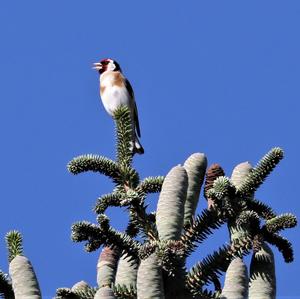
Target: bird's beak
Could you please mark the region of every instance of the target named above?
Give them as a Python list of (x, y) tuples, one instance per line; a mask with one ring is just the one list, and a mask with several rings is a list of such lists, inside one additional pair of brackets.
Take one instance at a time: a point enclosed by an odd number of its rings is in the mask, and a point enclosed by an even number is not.
[(93, 63), (94, 66), (91, 68), (97, 70), (98, 70), (98, 71), (102, 69), (102, 64), (99, 62)]

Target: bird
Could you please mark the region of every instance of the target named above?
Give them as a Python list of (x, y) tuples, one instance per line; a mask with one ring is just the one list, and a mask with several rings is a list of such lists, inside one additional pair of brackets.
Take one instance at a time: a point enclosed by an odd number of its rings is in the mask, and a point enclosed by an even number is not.
[(102, 101), (104, 107), (106, 111), (109, 115), (113, 117), (116, 109), (122, 105), (126, 106), (130, 109), (131, 118), (132, 138), (130, 146), (133, 156), (135, 153), (139, 154), (143, 154), (144, 150), (138, 138), (141, 137), (140, 129), (137, 106), (136, 103), (133, 89), (129, 81), (123, 74), (119, 63), (112, 59), (107, 58), (95, 63), (94, 63), (93, 69), (97, 70), (99, 74), (100, 97)]

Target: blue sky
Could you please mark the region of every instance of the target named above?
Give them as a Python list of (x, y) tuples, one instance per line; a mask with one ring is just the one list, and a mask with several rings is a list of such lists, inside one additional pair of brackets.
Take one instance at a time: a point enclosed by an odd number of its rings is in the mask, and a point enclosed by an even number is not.
[[(220, 162), (228, 176), (236, 164), (247, 160), (254, 164), (272, 147), (281, 146), (285, 151), (285, 158), (257, 193), (258, 198), (270, 204), (278, 213), (291, 211), (298, 216), (300, 211), (298, 187), (299, 148), (300, 44), (299, 38), (300, 18), (300, 1), (185, 1), (85, 1), (32, 1), (0, 2), (0, 78), (1, 176), (0, 245), (0, 269), (7, 271), (6, 252), (4, 242), (5, 233), (11, 229), (18, 229), (23, 233), (25, 252), (35, 267), (45, 298), (52, 298), (57, 287), (68, 287), (83, 279), (95, 286), (97, 253), (84, 253), (83, 245), (70, 242), (70, 225), (79, 220), (96, 221), (92, 209), (97, 197), (111, 191), (112, 185), (106, 178), (95, 174), (86, 174), (75, 177), (67, 172), (66, 165), (72, 157), (86, 153), (95, 153), (114, 157), (114, 129), (112, 120), (105, 112), (98, 98), (98, 76), (91, 68), (92, 63), (106, 57), (116, 58), (132, 84), (136, 94), (145, 155), (135, 159), (135, 165), (142, 177), (166, 174), (171, 167), (183, 162), (193, 152), (205, 152), (210, 163)], [(278, 285), (278, 295), (300, 297), (299, 282), (300, 253), (299, 228), (283, 233), (293, 242), (296, 260), (291, 264), (285, 264), (275, 248)], [(224, 230), (209, 239), (190, 260), (190, 264), (222, 244), (227, 237)], [(121, 228), (126, 221), (125, 215), (115, 209), (109, 213), (115, 226)], [(150, 206), (154, 209), (157, 197), (152, 196)], [(201, 196), (200, 211), (206, 204)]]

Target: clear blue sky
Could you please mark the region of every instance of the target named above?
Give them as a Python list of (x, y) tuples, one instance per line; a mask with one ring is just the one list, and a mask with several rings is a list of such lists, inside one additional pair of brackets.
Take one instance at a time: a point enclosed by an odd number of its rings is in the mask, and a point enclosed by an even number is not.
[[(1, 1), (0, 6), (0, 90), (1, 166), (0, 255), (0, 268), (7, 272), (7, 266), (4, 234), (12, 228), (23, 232), (25, 252), (35, 267), (45, 299), (53, 296), (57, 287), (67, 287), (83, 279), (95, 286), (97, 253), (90, 254), (83, 252), (83, 245), (70, 242), (70, 225), (79, 220), (96, 221), (92, 209), (97, 197), (110, 191), (112, 186), (106, 178), (95, 174), (86, 174), (75, 177), (66, 172), (66, 164), (72, 157), (86, 153), (96, 153), (114, 157), (114, 131), (112, 119), (106, 114), (98, 97), (98, 75), (90, 69), (93, 62), (109, 56), (118, 60), (134, 88), (138, 106), (145, 156), (135, 158), (135, 165), (142, 177), (166, 174), (172, 166), (181, 163), (193, 152), (205, 152), (210, 163), (219, 162), (229, 175), (236, 164), (247, 160), (254, 164), (273, 146), (281, 146), (285, 151), (285, 158), (258, 192), (257, 197), (273, 206), (278, 213), (290, 211), (300, 216), (299, 192), (299, 168), (300, 58), (300, 1), (146, 1), (52, 1)], [(279, 295), (300, 297), (299, 279), (300, 241), (298, 228), (284, 233), (294, 244), (296, 260), (291, 264), (285, 264), (275, 248)], [(201, 245), (201, 252), (193, 255), (190, 264), (223, 243), (226, 238), (226, 230)], [(122, 227), (126, 220), (125, 216), (112, 221), (115, 226)], [(116, 210), (110, 211), (110, 216), (125, 215)], [(155, 207), (156, 196), (152, 196), (151, 207)]]

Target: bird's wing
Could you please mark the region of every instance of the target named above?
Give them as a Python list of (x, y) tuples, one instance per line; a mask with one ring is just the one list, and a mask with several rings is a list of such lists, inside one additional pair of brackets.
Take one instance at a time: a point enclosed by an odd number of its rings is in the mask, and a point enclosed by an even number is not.
[(130, 83), (127, 79), (125, 79), (125, 83), (126, 89), (127, 89), (132, 101), (133, 101), (133, 116), (136, 129), (138, 137), (141, 137), (140, 129), (139, 124), (138, 113), (137, 106), (135, 101), (134, 92), (132, 87)]

